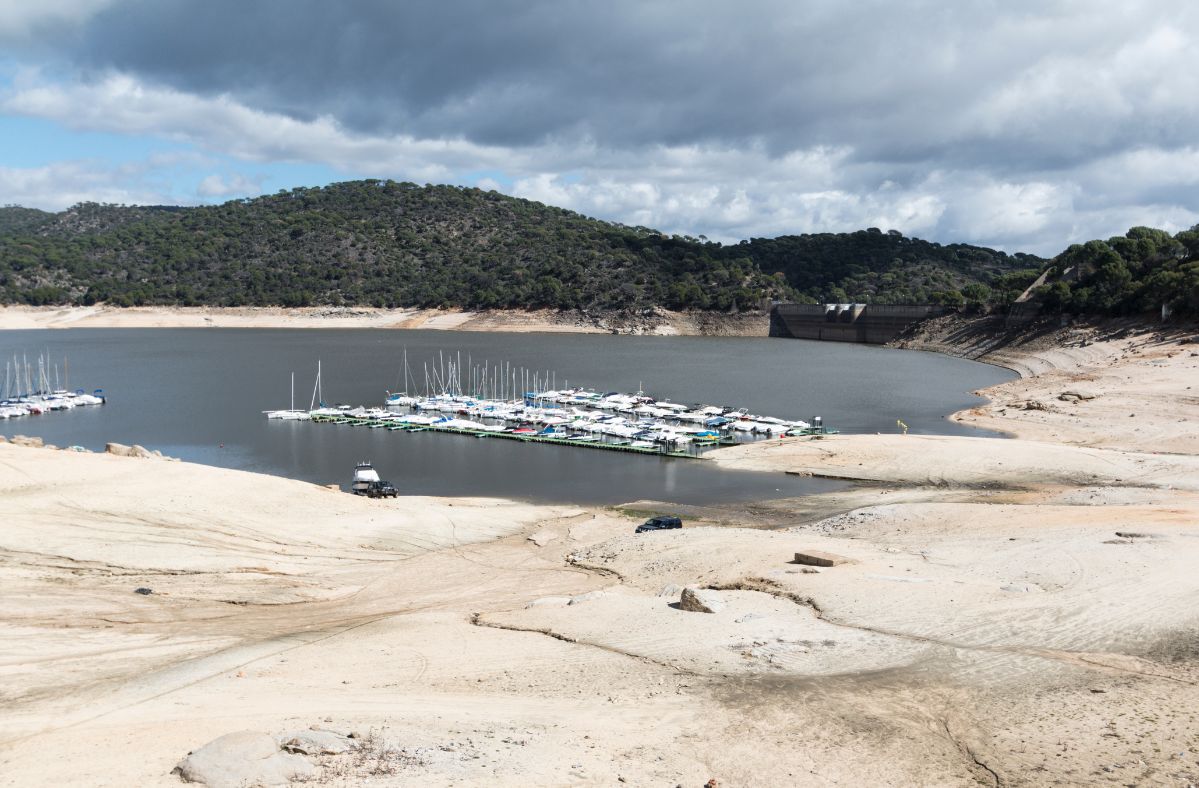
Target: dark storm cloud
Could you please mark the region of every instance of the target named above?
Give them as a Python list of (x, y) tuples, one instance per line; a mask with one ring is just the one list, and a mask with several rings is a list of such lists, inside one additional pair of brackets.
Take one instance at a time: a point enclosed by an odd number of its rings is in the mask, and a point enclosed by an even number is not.
[[(116, 4), (94, 16), (81, 32), (74, 57), (91, 71), (114, 69), (203, 96), (226, 93), (242, 103), (304, 119), (330, 114), (347, 128), (364, 133), (403, 133), (425, 138), (460, 137), (486, 145), (531, 146), (552, 139), (586, 139), (601, 147), (760, 142), (775, 154), (819, 144), (852, 146), (859, 160), (892, 162), (942, 160), (956, 167), (971, 163), (1025, 169), (1063, 166), (1116, 149), (1145, 129), (1135, 118), (1094, 117), (1103, 107), (1061, 107), (1060, 97), (1041, 107), (1001, 106), (988, 116), (988, 95), (1017, 83), (1029, 66), (1070, 55), (1102, 61), (1115, 55), (1122, 38), (1109, 28), (1066, 30), (1038, 23), (1053, 20), (1052, 4), (1028, 4), (1023, 24), (1019, 4), (1006, 4), (1001, 16), (993, 4), (781, 2), (489, 2), (482, 0), (424, 3), (270, 0), (263, 2), (137, 0)], [(1152, 131), (1166, 146), (1180, 144), (1185, 129), (1162, 125)]]
[[(946, 241), (969, 240), (1053, 254), (1068, 242), (1120, 232), (1133, 224), (1185, 227), (1199, 219), (1199, 8), (1181, 0), (910, 0), (745, 0), (736, 4), (711, 0), (346, 1), (286, 0), (45, 0), (0, 13), (0, 47), (24, 69), (0, 97), (5, 112), (57, 121), (75, 129), (165, 137), (245, 161), (318, 163), (339, 173), (482, 185), (623, 222), (721, 238), (881, 226)], [(53, 173), (12, 171), (0, 181), (53, 183)]]

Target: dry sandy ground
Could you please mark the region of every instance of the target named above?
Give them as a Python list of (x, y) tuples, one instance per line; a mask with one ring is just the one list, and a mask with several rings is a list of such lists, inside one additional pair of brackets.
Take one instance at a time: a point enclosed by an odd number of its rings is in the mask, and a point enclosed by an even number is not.
[(595, 332), (603, 329), (555, 321), (555, 313), (549, 311), (520, 313), (477, 313), (439, 310), (313, 307), (305, 308), (136, 307), (122, 308), (98, 305), (91, 307), (36, 307), (8, 306), (0, 307), (0, 329), (71, 328), (190, 328), (211, 327), (234, 328), (416, 328), (450, 330), (484, 330), (566, 332)]
[(647, 315), (614, 315), (546, 310), (469, 312), (431, 309), (380, 309), (368, 307), (310, 307), (304, 308), (256, 307), (230, 308), (208, 307), (138, 307), (122, 308), (100, 305), (89, 307), (46, 307), (0, 306), (0, 329), (121, 328), (351, 328), (414, 329), (502, 332), (651, 334), (658, 335), (728, 335), (767, 336), (770, 318), (764, 314), (720, 315), (657, 310)]
[[(1191, 345), (1125, 338), (1054, 356), (1053, 370), (988, 391), (993, 402), (966, 417), (1033, 440), (858, 436), (776, 442), (718, 452), (721, 464), (858, 479), (862, 486), (821, 499), (725, 508), (678, 531), (636, 535), (622, 513), (477, 500), (363, 500), (297, 482), (186, 464), (0, 446), (0, 785), (180, 785), (170, 768), (188, 752), (225, 733), (246, 729), (276, 734), (313, 725), (368, 735), (362, 754), (319, 757), (321, 785), (702, 785), (712, 777), (722, 785), (1187, 785), (1199, 782), (1199, 470), (1195, 441), (1160, 444), (1199, 418), (1185, 387), (1199, 384)], [(714, 614), (681, 611), (677, 592), (684, 584), (712, 588), (723, 606)], [(837, 553), (849, 562), (816, 570), (790, 562), (803, 549)], [(1140, 429), (1113, 428), (1110, 414), (1135, 407)], [(1053, 398), (1084, 382), (1097, 397), (1076, 402)], [(1016, 406), (1028, 400), (1061, 402), (1061, 413)]]

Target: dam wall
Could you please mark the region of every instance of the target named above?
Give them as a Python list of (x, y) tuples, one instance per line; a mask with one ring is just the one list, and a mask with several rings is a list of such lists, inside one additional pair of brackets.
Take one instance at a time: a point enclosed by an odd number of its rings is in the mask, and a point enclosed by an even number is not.
[(948, 313), (951, 308), (934, 305), (801, 304), (776, 304), (771, 311), (770, 336), (874, 344), (883, 344), (895, 338), (914, 322)]

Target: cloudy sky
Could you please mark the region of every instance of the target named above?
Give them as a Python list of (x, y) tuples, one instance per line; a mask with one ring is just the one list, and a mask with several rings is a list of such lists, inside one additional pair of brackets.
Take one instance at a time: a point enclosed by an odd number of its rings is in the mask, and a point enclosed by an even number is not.
[(0, 0), (0, 203), (59, 209), (79, 201), (198, 204), (361, 177), (477, 185), (622, 222), (723, 240), (877, 226), (944, 242), (963, 241), (1052, 255), (1071, 242), (1117, 234), (1138, 223), (1178, 230), (1199, 223), (1199, 8), (1193, 0), (799, 0), (523, 0), (353, 0)]

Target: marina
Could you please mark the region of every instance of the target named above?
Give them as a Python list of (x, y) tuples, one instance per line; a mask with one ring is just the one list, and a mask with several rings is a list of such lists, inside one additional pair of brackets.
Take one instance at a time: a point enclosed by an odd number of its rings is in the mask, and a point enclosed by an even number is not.
[(59, 369), (57, 364), (52, 364), (48, 355), (39, 355), (33, 363), (26, 356), (18, 357), (15, 353), (12, 360), (5, 363), (4, 387), (0, 399), (0, 419), (6, 420), (46, 414), (55, 411), (65, 411), (80, 407), (105, 404), (106, 400), (103, 390), (97, 389), (89, 394), (83, 389), (69, 390), (69, 372), (65, 358), (63, 362), (64, 377), (60, 386)]
[[(309, 411), (295, 408), (294, 372), (290, 408), (265, 412), (267, 419), (292, 420), (409, 432), (432, 432), (490, 438), (681, 458), (699, 458), (704, 449), (767, 438), (822, 435), (837, 432), (824, 426), (822, 417), (814, 417), (811, 422), (750, 414), (746, 408), (697, 404), (687, 405), (649, 396), (639, 388), (635, 394), (579, 388), (556, 389), (543, 387), (556, 381), (556, 373), (488, 363), (463, 367), (460, 353), (448, 357), (441, 351), (432, 370), (424, 364), (424, 396), (388, 392), (382, 407), (327, 406), (322, 399), (321, 365), (319, 361)], [(405, 384), (414, 383), (405, 350), (401, 376)], [(533, 386), (517, 398), (511, 396), (529, 384)]]

